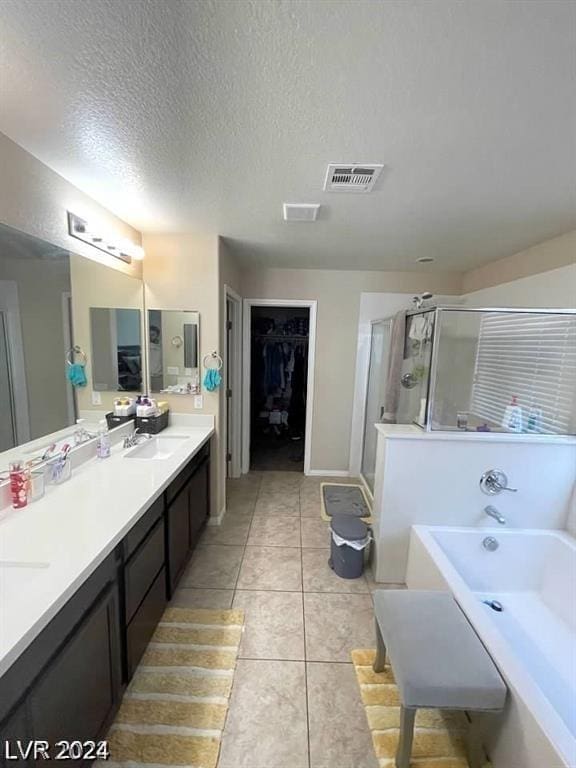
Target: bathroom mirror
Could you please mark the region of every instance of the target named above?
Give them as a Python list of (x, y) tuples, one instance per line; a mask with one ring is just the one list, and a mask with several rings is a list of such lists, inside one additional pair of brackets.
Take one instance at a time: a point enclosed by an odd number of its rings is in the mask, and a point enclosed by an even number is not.
[(0, 452), (75, 423), (75, 406), (73, 391), (65, 376), (67, 353), (71, 345), (72, 330), (70, 305), (71, 293), (70, 257), (68, 251), (0, 224)]
[(142, 354), (141, 331), (141, 314), (139, 309), (90, 307), (90, 324), (92, 371), (92, 385), (94, 391), (140, 392), (142, 388)]
[[(0, 223), (0, 415), (0, 453), (19, 449), (14, 454), (17, 458), (43, 450), (51, 441), (41, 439), (59, 432), (62, 437), (71, 437), (78, 419), (83, 418), (88, 429), (94, 431), (106, 411), (110, 410), (115, 393), (100, 393), (92, 388), (92, 346), (90, 330), (90, 308), (122, 308), (138, 314), (143, 325), (143, 283), (138, 278)], [(80, 377), (74, 385), (70, 376), (71, 363)], [(8, 453), (0, 463), (0, 470), (4, 469), (10, 459)], [(142, 341), (144, 334), (140, 329), (140, 359), (144, 351)], [(32, 441), (39, 441), (22, 449), (17, 448)]]
[(193, 394), (198, 392), (200, 359), (199, 340), (199, 313), (194, 311), (149, 309), (147, 314), (148, 320), (148, 358), (150, 378), (150, 389), (151, 393), (168, 392), (175, 394)]

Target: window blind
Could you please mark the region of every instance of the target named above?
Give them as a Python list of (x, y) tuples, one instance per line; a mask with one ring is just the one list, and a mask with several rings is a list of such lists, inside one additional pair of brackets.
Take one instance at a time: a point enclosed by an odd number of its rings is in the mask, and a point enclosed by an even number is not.
[[(574, 434), (576, 426), (576, 316), (564, 314), (500, 313), (486, 313), (481, 319), (476, 357), (471, 403), (471, 412), (480, 418), (500, 425), (504, 418), (505, 410), (515, 395), (522, 409), (523, 419), (523, 431), (558, 434)], [(531, 412), (535, 415), (530, 425), (529, 418)]]

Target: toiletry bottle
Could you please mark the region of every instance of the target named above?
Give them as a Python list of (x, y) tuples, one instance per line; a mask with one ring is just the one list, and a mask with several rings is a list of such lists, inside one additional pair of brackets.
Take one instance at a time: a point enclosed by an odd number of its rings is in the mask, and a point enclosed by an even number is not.
[(519, 433), (523, 431), (523, 421), (522, 408), (518, 405), (517, 396), (513, 394), (510, 404), (506, 407), (502, 424), (503, 427), (509, 431)]
[(29, 479), (29, 473), (23, 461), (15, 461), (9, 464), (9, 471), (10, 487), (12, 506), (16, 510), (27, 506), (28, 501)]
[(100, 422), (100, 428), (98, 433), (97, 450), (97, 457), (103, 459), (109, 457), (111, 452), (111, 445), (105, 419)]
[(527, 433), (540, 433), (541, 429), (542, 417), (542, 409), (532, 407), (529, 411), (527, 419)]

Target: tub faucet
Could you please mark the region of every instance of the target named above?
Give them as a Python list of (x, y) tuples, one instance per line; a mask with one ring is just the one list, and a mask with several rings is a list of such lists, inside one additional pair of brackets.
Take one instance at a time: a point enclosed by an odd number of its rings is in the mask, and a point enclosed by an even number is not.
[(499, 524), (504, 525), (506, 524), (506, 520), (504, 516), (492, 505), (487, 505), (484, 509), (485, 514), (492, 518), (496, 520)]

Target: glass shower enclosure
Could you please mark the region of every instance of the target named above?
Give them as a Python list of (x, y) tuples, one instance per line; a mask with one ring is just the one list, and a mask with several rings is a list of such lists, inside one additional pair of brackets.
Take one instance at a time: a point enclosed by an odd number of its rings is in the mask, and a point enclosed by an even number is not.
[(510, 432), (530, 434), (576, 435), (576, 310), (548, 310), (542, 309), (438, 307), (424, 312), (410, 313), (407, 320), (398, 415), (398, 423), (415, 423), (429, 431)]

